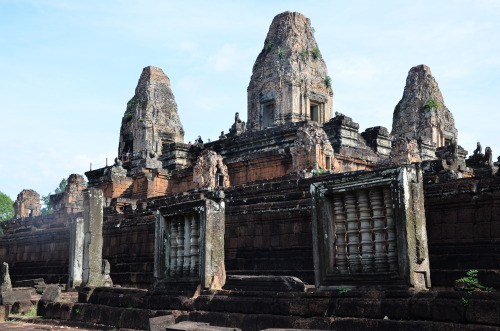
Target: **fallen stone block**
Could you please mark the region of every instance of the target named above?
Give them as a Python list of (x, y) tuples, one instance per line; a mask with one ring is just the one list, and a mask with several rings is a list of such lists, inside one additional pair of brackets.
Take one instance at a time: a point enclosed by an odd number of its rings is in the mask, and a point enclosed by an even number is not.
[(20, 314), (24, 315), (30, 312), (32, 308), (33, 305), (31, 301), (19, 301), (21, 302), (16, 302), (12, 305), (11, 309), (11, 313), (14, 314)]
[(9, 306), (4, 305), (0, 305), (0, 322), (4, 322), (8, 319), (9, 315)]
[(184, 321), (168, 327), (165, 329), (168, 331), (241, 331), (241, 329), (237, 328), (225, 327), (211, 326), (211, 325), (207, 323), (187, 321)]
[(61, 294), (61, 289), (59, 286), (55, 285), (49, 285), (45, 290), (40, 300), (40, 301), (47, 302), (54, 302), (58, 300)]
[(43, 278), (35, 278), (37, 279), (32, 279), (17, 281), (14, 283), (14, 287), (34, 287), (43, 285), (45, 286), (46, 285)]
[(167, 327), (171, 326), (175, 324), (175, 316), (173, 315), (167, 315), (165, 316), (161, 316), (150, 318), (149, 321), (148, 331), (164, 331), (168, 328)]
[(0, 304), (7, 305), (12, 305), (16, 302), (26, 301), (30, 301), (31, 299), (31, 290), (16, 290), (12, 291), (9, 291), (0, 293), (1, 300)]
[(264, 291), (287, 292), (305, 292), (305, 285), (299, 278), (290, 276), (261, 276), (239, 275), (232, 275), (226, 277), (226, 283), (223, 289), (230, 290), (253, 291)]

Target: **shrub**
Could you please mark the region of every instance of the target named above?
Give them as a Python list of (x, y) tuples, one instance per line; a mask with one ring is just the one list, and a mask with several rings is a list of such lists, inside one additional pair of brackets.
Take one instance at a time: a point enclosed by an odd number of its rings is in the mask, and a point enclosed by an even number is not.
[(314, 48), (312, 51), (313, 58), (316, 59), (321, 59), (322, 57), (320, 50), (318, 48)]

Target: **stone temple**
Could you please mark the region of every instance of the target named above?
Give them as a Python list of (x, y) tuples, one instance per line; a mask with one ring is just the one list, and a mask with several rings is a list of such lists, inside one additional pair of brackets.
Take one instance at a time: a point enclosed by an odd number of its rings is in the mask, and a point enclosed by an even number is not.
[[(490, 148), (477, 148), (469, 158), (459, 143), (457, 128), (429, 67), (421, 64), (410, 69), (401, 101), (395, 102), (392, 130), (379, 126), (362, 130), (349, 116), (334, 112), (332, 82), (308, 19), (300, 13), (284, 12), (275, 17), (256, 60), (248, 88), (247, 124), (236, 113), (233, 126), (216, 141), (193, 145), (184, 143), (182, 104), (178, 110), (168, 76), (158, 67), (144, 67), (134, 95), (126, 105), (118, 143), (118, 155), (113, 165), (85, 173), (88, 183), (79, 175), (70, 175), (65, 192), (53, 197), (55, 213), (39, 216), (39, 195), (26, 189), (16, 199), (16, 216), (2, 225), (4, 233), (0, 238), (0, 255), (13, 285), (2, 290), (3, 307), (13, 301), (21, 308), (26, 287), (57, 294), (49, 284), (60, 284), (74, 300), (63, 301), (46, 293), (38, 302), (38, 314), (47, 319), (98, 324), (114, 328), (149, 330), (261, 330), (265, 329), (378, 330), (394, 329), (495, 330), (500, 324), (500, 296), (491, 290), (500, 287), (500, 176)], [(472, 288), (463, 285), (468, 272), (473, 284)]]

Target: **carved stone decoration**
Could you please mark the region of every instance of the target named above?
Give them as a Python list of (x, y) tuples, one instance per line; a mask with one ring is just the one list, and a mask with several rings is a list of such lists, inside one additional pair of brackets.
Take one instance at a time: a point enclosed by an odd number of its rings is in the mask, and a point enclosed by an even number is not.
[(415, 139), (429, 139), (436, 147), (446, 146), (452, 138), (457, 141), (458, 135), (452, 114), (445, 105), (441, 92), (436, 81), (432, 75), (429, 67), (425, 65), (419, 65), (410, 69), (407, 77), (402, 99), (399, 102), (394, 109), (391, 135), (398, 137), (402, 136)]
[(405, 137), (398, 137), (393, 140), (392, 145), (390, 156), (390, 163), (393, 165), (400, 165), (409, 164), (422, 161), (420, 156), (418, 143), (416, 139), (407, 138)]
[(384, 187), (383, 190), (384, 199), (385, 215), (386, 220), (387, 240), (387, 257), (390, 271), (393, 272), (397, 271), (397, 257), (396, 246), (395, 227), (393, 209), (392, 195), (389, 187)]
[[(413, 288), (419, 290), (424, 290), (430, 288), (430, 274), (423, 202), (423, 186), (421, 169), (415, 166), (406, 166), (376, 171), (336, 175), (331, 175), (322, 181), (311, 184), (311, 192), (313, 200), (313, 239), (315, 278), (317, 288), (324, 289), (340, 286), (382, 288)], [(344, 254), (346, 245), (348, 252), (346, 261)], [(343, 228), (344, 218), (348, 229)]]
[(123, 162), (127, 162), (134, 158), (146, 158), (148, 154), (161, 155), (163, 144), (176, 142), (181, 144), (184, 139), (184, 131), (177, 110), (177, 105), (170, 84), (170, 80), (160, 68), (149, 66), (143, 69), (133, 97), (128, 103), (121, 125), (118, 155)]
[(372, 223), (372, 219), (370, 213), (368, 194), (365, 190), (358, 190), (357, 193), (358, 208), (359, 214), (359, 222), (360, 226), (359, 231), (361, 238), (360, 247), (361, 245), (361, 252), (362, 268), (363, 272), (374, 272), (374, 255), (372, 235), (373, 230)]
[(378, 272), (386, 272), (389, 270), (388, 265), (388, 254), (387, 247), (388, 243), (387, 234), (387, 227), (386, 223), (387, 219), (386, 209), (383, 203), (383, 194), (380, 188), (374, 188), (370, 190), (370, 199), (373, 223), (373, 233), (375, 253), (374, 255), (375, 271)]
[(230, 184), (227, 166), (223, 162), (223, 157), (211, 150), (204, 150), (198, 158), (196, 164), (193, 169), (193, 179), (196, 188), (221, 187), (228, 187)]
[(14, 218), (21, 218), (28, 217), (39, 216), (41, 207), (39, 194), (33, 190), (25, 189), (19, 193), (16, 200), (13, 205), (14, 209)]
[(333, 149), (329, 140), (325, 132), (319, 124), (315, 123), (307, 123), (299, 128), (297, 131), (297, 136), (294, 142), (294, 146), (290, 148), (293, 162), (293, 171), (325, 169), (331, 171), (333, 160)]
[(180, 291), (191, 291), (196, 289), (199, 284), (202, 289), (221, 289), (225, 282), (224, 249), (224, 216), (225, 212), (224, 195), (222, 191), (198, 193), (172, 198), (166, 206), (159, 209), (157, 213), (155, 229), (155, 263), (154, 267), (155, 287), (165, 290)]
[(333, 93), (325, 62), (315, 40), (310, 20), (301, 14), (294, 12), (285, 12), (276, 16), (271, 24), (262, 50), (256, 59), (248, 89), (248, 121), (250, 129), (264, 129), (270, 126), (299, 121), (308, 120), (324, 123), (332, 117), (332, 101)]
[(340, 273), (343, 274), (348, 273), (348, 267), (347, 260), (348, 258), (346, 240), (346, 219), (344, 207), (344, 200), (342, 195), (336, 194), (334, 197), (335, 230), (336, 236), (336, 253), (337, 267)]

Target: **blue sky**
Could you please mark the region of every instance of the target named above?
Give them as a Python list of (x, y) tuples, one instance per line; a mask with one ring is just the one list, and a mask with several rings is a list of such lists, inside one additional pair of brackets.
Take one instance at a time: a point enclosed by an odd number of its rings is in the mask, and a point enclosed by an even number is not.
[(439, 84), (446, 104), (454, 115), (460, 143), (471, 154), (477, 141), (493, 149), (494, 160), (500, 153), (498, 127), (500, 120), (500, 0), (394, 1), (178, 1), (128, 0), (88, 1), (48, 1), (0, 0), (0, 121), (0, 190), (14, 199), (22, 189), (31, 188), (43, 195), (53, 191), (61, 179), (72, 173), (84, 173), (93, 162), (93, 168), (104, 166), (106, 157), (112, 162), (117, 153), (120, 123), (128, 101), (132, 96), (143, 67), (150, 65), (161, 67), (170, 79), (186, 134), (186, 142), (197, 137), (216, 139), (222, 130), (227, 132), (237, 110), (246, 121), (246, 91), (255, 59), (262, 48), (270, 23), (275, 15), (287, 10), (300, 12), (311, 19), (319, 47), (327, 64), (334, 91), (334, 110), (344, 113), (360, 124), (360, 131), (379, 124), (390, 128), (394, 107), (401, 98), (408, 70), (419, 63), (428, 65)]

